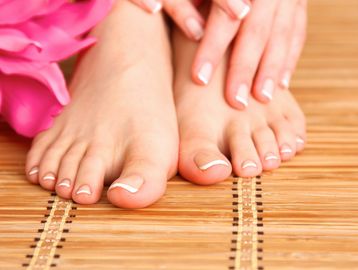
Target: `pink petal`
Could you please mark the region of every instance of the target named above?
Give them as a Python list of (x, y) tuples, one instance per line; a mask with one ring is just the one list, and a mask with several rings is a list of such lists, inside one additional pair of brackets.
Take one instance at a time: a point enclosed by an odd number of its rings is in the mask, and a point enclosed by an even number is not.
[(41, 44), (35, 41), (30, 39), (22, 32), (16, 29), (10, 28), (0, 28), (0, 50), (2, 50), (10, 52), (20, 52), (24, 50), (30, 46), (32, 46), (38, 50), (41, 49)]
[(1, 88), (1, 116), (14, 128), (16, 132), (24, 136), (33, 137), (40, 132), (48, 128), (52, 125), (54, 117), (61, 113), (62, 107), (51, 93), (46, 86), (37, 81), (27, 77), (16, 75), (9, 76), (0, 74)]
[(26, 4), (24, 4), (24, 0), (13, 0), (11, 1), (3, 1), (0, 4), (0, 24), (15, 24), (23, 22), (29, 19), (39, 12), (40, 12), (43, 7), (47, 5), (48, 0), (32, 0), (26, 1)]

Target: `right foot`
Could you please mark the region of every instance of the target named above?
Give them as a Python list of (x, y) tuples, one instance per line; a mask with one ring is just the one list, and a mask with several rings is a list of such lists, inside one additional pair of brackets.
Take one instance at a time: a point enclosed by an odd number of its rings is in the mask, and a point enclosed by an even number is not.
[(92, 204), (99, 200), (105, 180), (112, 184), (107, 197), (116, 206), (128, 208), (140, 208), (148, 206), (160, 198), (165, 191), (167, 179), (175, 174), (177, 163), (178, 134), (172, 91), (172, 70), (170, 60), (170, 48), (163, 18), (159, 15), (148, 15), (127, 1), (118, 1), (113, 11), (96, 29), (93, 34), (98, 36), (100, 42), (86, 54), (80, 63), (72, 84), (72, 101), (55, 121), (54, 126), (38, 135), (35, 139), (27, 158), (26, 172), (30, 181), (36, 183), (49, 190), (55, 190), (59, 196), (76, 201), (81, 204)]
[(243, 111), (239, 111), (232, 108), (226, 103), (223, 93), (226, 68), (226, 63), (222, 63), (216, 72), (210, 84), (205, 88), (196, 85), (191, 81), (188, 68), (194, 56), (196, 45), (183, 37), (181, 33), (175, 33), (174, 40), (176, 72), (175, 77), (175, 96), (180, 134), (179, 172), (185, 178), (195, 183), (206, 185), (211, 184), (225, 180), (232, 173), (242, 177), (253, 177), (258, 175), (264, 170), (272, 170), (278, 168), (281, 161), (287, 161), (294, 157), (296, 153), (303, 150), (306, 136), (305, 129), (305, 118), (298, 105), (289, 91), (277, 91), (272, 102), (268, 105), (261, 104), (253, 99), (249, 99), (249, 106)]

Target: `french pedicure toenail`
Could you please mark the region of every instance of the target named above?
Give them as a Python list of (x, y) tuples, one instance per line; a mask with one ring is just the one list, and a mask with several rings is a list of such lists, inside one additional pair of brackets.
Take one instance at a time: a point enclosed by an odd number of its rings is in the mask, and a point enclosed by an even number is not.
[(267, 99), (272, 100), (273, 98), (274, 86), (275, 88), (274, 81), (271, 79), (267, 79), (264, 83), (262, 90), (262, 95), (264, 95)]
[(39, 168), (38, 167), (34, 167), (29, 171), (28, 175), (30, 176), (35, 175), (39, 173)]
[(59, 187), (63, 187), (70, 188), (71, 184), (71, 181), (69, 179), (65, 179), (61, 181), (58, 185)]
[(243, 161), (242, 168), (242, 169), (251, 168), (257, 168), (257, 164), (255, 162), (248, 160), (244, 162)]
[(53, 173), (49, 173), (45, 175), (42, 179), (48, 181), (54, 181), (56, 178)]
[(200, 40), (204, 34), (204, 32), (203, 28), (199, 22), (196, 19), (192, 18), (188, 18), (185, 22), (186, 26), (188, 30), (191, 34), (195, 40)]
[(153, 13), (157, 13), (162, 8), (162, 4), (156, 0), (143, 0), (143, 4)]
[(90, 195), (92, 194), (90, 187), (88, 185), (84, 185), (82, 186), (78, 189), (76, 193), (77, 195), (81, 194), (85, 194)]
[(209, 162), (200, 166), (199, 165), (199, 169), (203, 171), (207, 170), (212, 167), (215, 166), (219, 165), (223, 165), (229, 167), (229, 165), (226, 161), (222, 160), (215, 160), (210, 162)]
[(288, 71), (286, 71), (283, 76), (283, 79), (281, 81), (281, 85), (287, 89), (289, 88), (291, 77), (291, 73)]
[(250, 10), (250, 6), (245, 3), (244, 1), (240, 0), (228, 0), (227, 2), (228, 6), (230, 9), (235, 15), (240, 20), (246, 17)]
[(247, 85), (245, 84), (241, 84), (236, 94), (235, 99), (243, 105), (245, 106), (243, 107), (248, 107), (248, 101), (249, 89)]
[(271, 153), (267, 153), (265, 157), (266, 162), (267, 161), (274, 160), (279, 160), (279, 156), (278, 158), (275, 154)]
[(213, 68), (212, 64), (209, 62), (205, 62), (201, 67), (198, 74), (198, 78), (202, 83), (206, 85), (208, 84), (212, 74)]
[(219, 166), (219, 165), (223, 166), (230, 167), (230, 164), (226, 161), (218, 158), (216, 155), (209, 152), (210, 153), (203, 153), (201, 152), (197, 154), (194, 159), (194, 162), (199, 169), (203, 171), (205, 171), (215, 166)]
[(281, 148), (280, 152), (283, 154), (291, 154), (293, 151), (290, 146), (286, 145), (283, 145)]
[(144, 181), (142, 178), (138, 177), (130, 177), (126, 178), (120, 179), (116, 181), (110, 186), (109, 190), (112, 190), (116, 188), (120, 188), (125, 190), (131, 193), (137, 193), (141, 187), (144, 183)]

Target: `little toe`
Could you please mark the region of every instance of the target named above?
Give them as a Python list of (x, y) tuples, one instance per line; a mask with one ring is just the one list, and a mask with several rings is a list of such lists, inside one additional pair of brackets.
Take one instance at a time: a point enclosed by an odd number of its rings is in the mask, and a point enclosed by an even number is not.
[(86, 151), (87, 147), (87, 143), (79, 143), (73, 145), (64, 156), (61, 161), (60, 167), (58, 171), (58, 177), (55, 189), (57, 194), (61, 197), (65, 199), (71, 199), (74, 185), (77, 173), (82, 159)]
[(275, 135), (279, 148), (281, 159), (283, 161), (287, 161), (291, 159), (295, 156), (296, 152), (296, 136), (290, 124), (287, 120), (282, 117), (271, 122), (271, 127)]
[(241, 177), (254, 177), (258, 175), (262, 172), (262, 166), (253, 141), (249, 132), (243, 132), (239, 126), (229, 137), (229, 142), (232, 159), (232, 163), (235, 174)]
[(179, 173), (186, 179), (194, 183), (202, 185), (211, 185), (223, 181), (229, 177), (232, 171), (231, 164), (227, 159), (220, 151), (215, 141), (211, 139), (201, 136), (196, 138), (190, 137), (181, 141), (179, 160)]
[(267, 125), (256, 129), (253, 132), (253, 137), (257, 151), (258, 151), (261, 161), (264, 170), (268, 170), (267, 171), (275, 169), (279, 167), (281, 162), (280, 157), (279, 151), (275, 136), (271, 129)]

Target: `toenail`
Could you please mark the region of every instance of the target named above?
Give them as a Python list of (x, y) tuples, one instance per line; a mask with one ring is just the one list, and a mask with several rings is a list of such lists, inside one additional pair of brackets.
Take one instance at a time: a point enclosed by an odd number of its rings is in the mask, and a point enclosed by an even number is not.
[(54, 181), (56, 178), (53, 173), (50, 173), (46, 174), (43, 178), (43, 180), (50, 181)]
[(287, 145), (283, 145), (281, 148), (280, 152), (283, 154), (289, 154), (293, 152), (293, 150)]
[(263, 87), (262, 91), (262, 95), (264, 95), (267, 99), (272, 100), (273, 98), (274, 86), (275, 88), (274, 81), (271, 79), (267, 79), (264, 84)]
[(200, 152), (195, 156), (194, 161), (196, 165), (200, 170), (205, 171), (212, 167), (216, 166), (221, 165), (228, 167), (230, 167), (230, 164), (226, 161), (221, 159), (217, 159), (217, 155), (210, 153), (211, 152), (207, 153)]
[(243, 107), (248, 107), (248, 100), (249, 90), (246, 84), (241, 84), (236, 94), (235, 99), (239, 102), (245, 106)]
[(39, 168), (38, 167), (34, 167), (29, 171), (28, 175), (31, 176), (37, 174), (38, 174), (39, 170)]
[(253, 168), (257, 168), (257, 164), (254, 162), (249, 160), (244, 162), (243, 161), (242, 168), (242, 169), (251, 168), (249, 167)]
[(138, 177), (129, 177), (127, 178), (118, 180), (111, 185), (109, 189), (110, 190), (117, 188), (121, 188), (131, 193), (137, 193), (141, 187), (144, 183), (144, 181), (142, 178)]
[(199, 71), (198, 75), (198, 79), (205, 85), (207, 85), (208, 84), (211, 77), (213, 71), (213, 67), (211, 63), (209, 62), (207, 62), (203, 64)]
[(279, 160), (279, 159), (276, 155), (272, 153), (268, 153), (267, 155), (266, 153), (265, 159), (266, 161), (275, 160)]
[(296, 139), (296, 143), (301, 144), (305, 144), (305, 142), (302, 138), (298, 137)]
[(289, 88), (291, 77), (291, 73), (288, 71), (286, 71), (283, 76), (283, 79), (281, 81), (281, 85), (287, 89)]
[(69, 188), (71, 185), (71, 181), (69, 179), (65, 179), (61, 181), (58, 185), (60, 187), (65, 187)]
[(221, 165), (223, 165), (229, 167), (229, 165), (226, 161), (222, 160), (215, 160), (213, 161), (212, 161), (208, 163), (204, 164), (200, 166), (199, 165), (199, 169), (204, 171), (214, 166)]
[(85, 194), (90, 195), (92, 194), (89, 186), (87, 185), (83, 185), (85, 186), (82, 186), (78, 189), (76, 193), (77, 195), (81, 194)]

